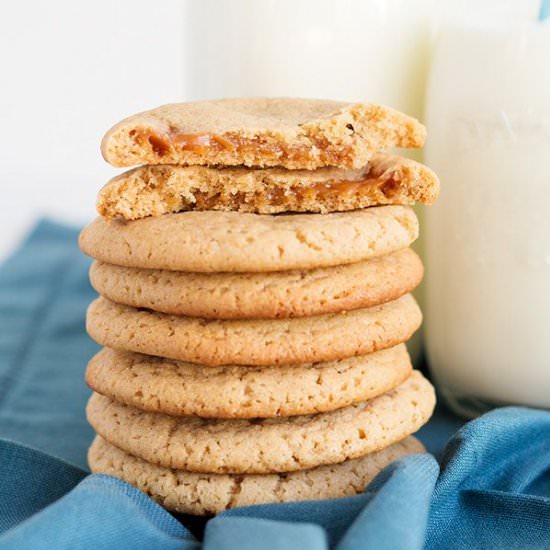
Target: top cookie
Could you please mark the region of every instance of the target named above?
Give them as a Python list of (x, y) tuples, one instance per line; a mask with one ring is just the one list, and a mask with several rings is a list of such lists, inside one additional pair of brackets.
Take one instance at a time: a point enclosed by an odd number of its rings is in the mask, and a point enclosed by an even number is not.
[(142, 164), (166, 164), (244, 166), (268, 167), (279, 166), (294, 169), (314, 169), (326, 166), (357, 168), (363, 167), (374, 153), (396, 147), (423, 147), (426, 129), (415, 119), (388, 107), (382, 105), (293, 98), (238, 98), (165, 105), (124, 119), (107, 132), (103, 139), (101, 148), (104, 158), (114, 166), (130, 166)]

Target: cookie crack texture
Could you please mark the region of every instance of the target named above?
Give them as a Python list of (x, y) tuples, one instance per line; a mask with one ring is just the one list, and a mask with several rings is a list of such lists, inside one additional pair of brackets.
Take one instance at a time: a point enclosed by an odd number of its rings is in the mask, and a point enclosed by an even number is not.
[(98, 218), (82, 231), (79, 242), (83, 252), (105, 263), (127, 267), (206, 273), (236, 272), (241, 273), (274, 272), (335, 266), (368, 260), (395, 252), (408, 246), (418, 237), (418, 221), (413, 211), (407, 206), (383, 206), (343, 213), (319, 214), (290, 214), (282, 216), (268, 216), (235, 212), (193, 211), (146, 218), (127, 223)]
[(241, 493), (244, 480), (243, 476), (233, 476), (233, 484), (230, 490), (230, 496), (225, 506), (226, 509), (228, 509), (236, 506), (238, 501), (239, 496)]
[[(296, 237), (299, 242), (305, 245), (309, 248), (314, 251), (318, 251), (322, 250), (322, 247), (316, 244), (312, 241), (301, 231), (297, 231), (296, 233)], [(333, 241), (327, 241), (329, 242), (333, 243)]]
[(168, 315), (115, 304), (104, 298), (99, 298), (88, 308), (87, 323), (88, 334), (99, 343), (112, 348), (213, 366), (222, 365), (280, 365), (327, 361), (369, 353), (394, 346), (409, 339), (421, 322), (420, 309), (411, 295), (406, 295), (394, 301), (378, 306), (346, 312), (304, 318), (273, 320), (243, 320), (217, 321)]
[[(93, 395), (88, 406), (88, 420), (99, 434), (128, 453), (164, 467), (209, 473), (259, 474), (288, 472), (312, 468), (324, 464), (337, 463), (377, 451), (404, 438), (418, 429), (430, 418), (435, 402), (433, 387), (417, 372), (413, 372), (409, 378), (395, 389), (371, 400), (326, 413), (282, 418), (243, 420), (223, 420), (188, 417), (175, 418), (156, 413), (146, 413), (112, 401), (97, 394)], [(130, 436), (134, 433), (140, 433), (144, 436), (138, 441)], [(170, 444), (165, 446), (166, 433), (171, 439)], [(172, 424), (177, 423), (177, 430), (172, 431)]]
[(172, 470), (151, 464), (128, 454), (98, 436), (94, 441), (89, 452), (89, 462), (93, 472), (114, 475), (123, 479), (136, 486), (169, 509), (183, 513), (200, 514), (212, 514), (221, 512), (231, 506), (245, 506), (268, 502), (282, 502), (351, 496), (362, 491), (381, 469), (391, 462), (405, 455), (423, 451), (422, 445), (411, 436), (381, 451), (336, 465), (321, 466), (317, 468), (285, 474), (243, 475), (199, 474), (181, 470)]

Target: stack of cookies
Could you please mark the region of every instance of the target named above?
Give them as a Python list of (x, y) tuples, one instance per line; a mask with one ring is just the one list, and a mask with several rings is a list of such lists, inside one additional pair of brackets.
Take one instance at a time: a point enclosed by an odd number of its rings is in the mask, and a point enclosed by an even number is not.
[(85, 379), (94, 391), (87, 408), (88, 419), (98, 434), (88, 454), (91, 471), (115, 475), (138, 487), (170, 510), (202, 515), (249, 504), (339, 497), (359, 493), (380, 470), (397, 458), (423, 449), (411, 435), (429, 419), (435, 403), (432, 386), (412, 366), (404, 344), (421, 324), (421, 313), (411, 294), (424, 274), (420, 260), (409, 247), (418, 235), (418, 222), (410, 204), (434, 202), (439, 186), (436, 176), (421, 164), (383, 152), (393, 147), (422, 147), (425, 130), (416, 120), (384, 106), (310, 100), (257, 98), (168, 105), (124, 120), (107, 133), (101, 146), (105, 159), (115, 166), (142, 165), (114, 178), (98, 194), (99, 217), (81, 232), (80, 248), (94, 259), (90, 280), (101, 296), (88, 308), (88, 333), (104, 347), (90, 362)]

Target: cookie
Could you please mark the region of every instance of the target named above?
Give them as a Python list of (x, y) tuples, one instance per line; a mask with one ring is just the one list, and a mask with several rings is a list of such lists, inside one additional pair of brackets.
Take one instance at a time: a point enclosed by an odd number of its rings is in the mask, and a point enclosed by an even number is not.
[(333, 411), (311, 415), (284, 418), (219, 420), (194, 417), (177, 417), (143, 411), (127, 406), (95, 393), (91, 397), (87, 407), (87, 419), (98, 434), (124, 451), (152, 463), (171, 468), (210, 473), (263, 473), (286, 472), (313, 468), (319, 465), (337, 463), (380, 450), (415, 432), (429, 419), (436, 401), (432, 385), (417, 371), (413, 371), (410, 377), (398, 387), (376, 398)]
[(336, 101), (287, 98), (238, 98), (165, 105), (124, 119), (107, 132), (100, 147), (105, 160), (115, 166), (129, 166), (145, 164), (164, 164), (246, 166), (280, 166), (292, 169), (313, 169), (325, 166), (363, 167), (374, 153), (396, 147), (422, 147), (425, 140), (425, 128), (417, 120), (390, 108), (376, 104), (346, 103)]
[(363, 492), (372, 479), (390, 463), (410, 454), (425, 452), (423, 445), (413, 437), (409, 437), (380, 451), (335, 465), (327, 465), (308, 470), (282, 474), (254, 474), (242, 475), (220, 474), (202, 474), (170, 469), (148, 463), (124, 452), (97, 435), (89, 451), (88, 460), (92, 472), (110, 475), (120, 478), (135, 486), (166, 508), (175, 512), (197, 515), (212, 515), (231, 508), (269, 503), (327, 499), (352, 496)]
[(146, 218), (129, 222), (109, 221), (99, 217), (82, 231), (79, 242), (83, 252), (106, 263), (129, 267), (198, 272), (265, 272), (324, 267), (356, 262), (387, 254), (409, 246), (418, 237), (418, 221), (410, 206), (384, 206), (350, 212), (325, 214), (292, 214), (275, 216), (232, 212), (206, 211), (192, 211)]
[(218, 169), (201, 166), (159, 165), (142, 166), (117, 176), (107, 183), (99, 193), (96, 206), (99, 214), (108, 219), (119, 218), (130, 220), (190, 210), (216, 210), (274, 214), (284, 212), (318, 212), (323, 213), (352, 210), (381, 205), (412, 205), (416, 203), (432, 204), (438, 196), (439, 180), (432, 171), (418, 162), (396, 156), (376, 155), (366, 167), (352, 170), (327, 168), (312, 171), (304, 170), (228, 168)]
[(421, 324), (421, 312), (413, 297), (409, 293), (396, 300), (379, 306), (339, 313), (300, 318), (269, 320), (215, 320), (169, 315), (117, 304), (101, 297), (92, 302), (87, 313), (87, 329), (90, 336), (101, 345), (116, 349), (136, 352), (211, 366), (224, 365), (279, 365), (329, 361), (364, 354), (394, 346), (409, 339)]
[(411, 291), (420, 283), (423, 275), (423, 267), (420, 258), (408, 248), (397, 252), (370, 260), (339, 266), (306, 270), (266, 273), (213, 273), (209, 274), (128, 268), (95, 261), (90, 268), (90, 279), (95, 290), (112, 301), (122, 304), (170, 314), (219, 319), (265, 319), (310, 316), (370, 307), (394, 300)]
[(180, 416), (195, 416), (217, 418), (249, 418), (305, 415), (333, 410), (378, 396), (398, 386), (410, 375), (412, 367), (405, 345), (401, 344), (393, 348), (366, 355), (330, 362), (290, 366), (262, 367), (231, 366), (206, 368), (199, 365), (104, 348), (89, 362), (86, 372), (86, 381), (93, 390), (117, 401), (142, 410)]

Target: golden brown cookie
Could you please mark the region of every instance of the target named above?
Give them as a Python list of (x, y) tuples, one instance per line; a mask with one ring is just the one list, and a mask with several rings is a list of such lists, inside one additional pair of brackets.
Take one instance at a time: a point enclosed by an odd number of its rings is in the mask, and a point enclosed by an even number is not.
[(142, 410), (180, 416), (195, 416), (217, 418), (261, 418), (312, 414), (333, 410), (378, 396), (398, 386), (410, 375), (412, 368), (405, 344), (366, 355), (324, 363), (269, 367), (231, 366), (205, 368), (199, 365), (150, 356), (104, 348), (88, 363), (85, 380), (94, 391), (122, 403)]
[(304, 170), (229, 168), (219, 169), (200, 166), (160, 165), (142, 166), (117, 176), (105, 185), (98, 195), (97, 210), (105, 218), (121, 218), (129, 220), (190, 210), (216, 210), (274, 214), (284, 212), (318, 212), (323, 213), (352, 210), (381, 205), (412, 205), (416, 203), (432, 204), (438, 196), (439, 181), (432, 171), (418, 162), (396, 156), (376, 155), (364, 168), (351, 170), (327, 168), (312, 171)]
[(219, 319), (262, 319), (311, 316), (370, 307), (394, 300), (411, 291), (420, 283), (423, 275), (423, 267), (420, 258), (408, 248), (397, 252), (369, 260), (335, 267), (267, 273), (194, 273), (121, 267), (96, 261), (91, 265), (90, 278), (93, 286), (100, 294), (117, 303), (170, 314)]
[(115, 349), (130, 351), (212, 366), (223, 365), (279, 365), (329, 361), (364, 354), (394, 346), (409, 339), (421, 324), (421, 312), (413, 297), (409, 293), (396, 300), (379, 306), (340, 313), (290, 319), (264, 320), (215, 320), (169, 315), (120, 305), (100, 297), (89, 306), (87, 317), (87, 329), (90, 336), (100, 344)]
[(335, 465), (322, 466), (312, 469), (282, 474), (250, 474), (242, 475), (220, 474), (202, 474), (170, 469), (152, 464), (128, 454), (97, 435), (88, 453), (88, 461), (92, 472), (110, 475), (120, 478), (137, 487), (167, 509), (177, 512), (198, 515), (212, 515), (231, 508), (267, 503), (325, 499), (352, 496), (363, 492), (372, 479), (390, 463), (410, 454), (425, 452), (422, 444), (413, 437), (408, 437), (380, 451)]
[(87, 406), (87, 419), (98, 434), (121, 449), (146, 461), (170, 468), (209, 473), (278, 473), (313, 468), (319, 465), (337, 463), (383, 449), (417, 431), (429, 419), (435, 404), (435, 395), (432, 385), (417, 371), (413, 371), (410, 377), (398, 387), (376, 398), (333, 411), (313, 415), (263, 419), (239, 419), (223, 420), (192, 417), (177, 417), (148, 412), (126, 406), (94, 392)]
[(165, 105), (124, 119), (106, 133), (101, 147), (104, 158), (114, 166), (130, 166), (144, 164), (164, 164), (248, 166), (280, 166), (292, 169), (313, 169), (325, 166), (352, 167), (358, 168), (365, 165), (373, 153), (396, 147), (422, 147), (425, 139), (425, 129), (417, 120), (395, 110), (381, 105), (292, 98), (238, 98)]
[(83, 252), (101, 261), (120, 266), (198, 272), (266, 272), (325, 267), (362, 261), (400, 250), (410, 245), (418, 237), (418, 221), (410, 206), (384, 206), (343, 213), (319, 214), (260, 215), (235, 212), (192, 211), (146, 218), (129, 222), (109, 221), (99, 217), (82, 231), (79, 242)]

